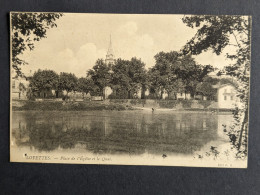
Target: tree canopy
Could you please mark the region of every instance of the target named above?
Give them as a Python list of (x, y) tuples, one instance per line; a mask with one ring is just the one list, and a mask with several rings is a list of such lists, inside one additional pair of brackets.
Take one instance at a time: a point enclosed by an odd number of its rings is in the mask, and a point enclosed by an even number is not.
[(111, 78), (111, 82), (110, 83), (115, 92), (114, 95), (118, 96), (122, 98), (131, 98), (143, 87), (145, 87), (146, 83), (146, 74), (145, 65), (141, 60), (136, 58), (132, 58), (131, 60), (125, 60), (119, 59), (117, 60), (112, 68), (113, 73)]
[(11, 30), (12, 52), (12, 67), (16, 70), (17, 75), (22, 76), (21, 68), (20, 66), (27, 63), (18, 55), (23, 54), (23, 52), (28, 49), (33, 51), (34, 47), (34, 42), (39, 41), (43, 38), (45, 38), (47, 34), (47, 29), (57, 27), (56, 20), (60, 18), (63, 15), (60, 13), (10, 13), (11, 23)]
[[(225, 15), (221, 16), (184, 16), (182, 20), (189, 27), (198, 29), (197, 32), (192, 39), (187, 42), (182, 51), (184, 55), (189, 53), (193, 55), (197, 55), (205, 51), (211, 50), (219, 56), (227, 46), (232, 47), (236, 52), (228, 53), (225, 56), (233, 62), (223, 70), (224, 73), (233, 77), (239, 82), (239, 89), (238, 87), (240, 101), (244, 103), (243, 115), (243, 119), (239, 120), (239, 112), (235, 112), (234, 116), (237, 122), (237, 123), (228, 133), (235, 148), (238, 148), (238, 154), (247, 155), (247, 138), (248, 118), (249, 88), (249, 82), (251, 47), (251, 16), (229, 16)], [(243, 149), (240, 148), (243, 144)]]
[(58, 87), (59, 82), (59, 78), (58, 74), (51, 70), (39, 70), (33, 74), (32, 78), (30, 78), (30, 86), (32, 90), (32, 92), (39, 92), (51, 90), (56, 90)]
[(62, 72), (61, 74), (60, 72), (59, 80), (59, 84), (58, 86), (59, 90), (66, 90), (68, 92), (74, 91), (76, 90), (78, 85), (78, 81), (77, 77), (73, 74), (72, 73), (68, 73)]
[(108, 66), (106, 64), (103, 59), (98, 59), (92, 69), (91, 69), (87, 72), (87, 76), (91, 78), (96, 86), (99, 88), (99, 92), (103, 97), (103, 91), (106, 86), (108, 86), (111, 78), (110, 72), (111, 68)]
[(208, 65), (204, 66), (197, 64), (193, 58), (189, 55), (179, 55), (179, 53), (175, 51), (169, 52), (160, 52), (154, 56), (156, 62), (154, 67), (149, 70), (149, 75), (151, 87), (152, 91), (156, 93), (155, 97), (162, 97), (162, 94), (165, 90), (168, 94), (168, 98), (171, 93), (174, 93), (176, 99), (176, 93), (180, 93), (189, 92), (192, 96), (196, 94), (196, 85), (201, 82), (206, 75), (213, 70), (212, 66)]

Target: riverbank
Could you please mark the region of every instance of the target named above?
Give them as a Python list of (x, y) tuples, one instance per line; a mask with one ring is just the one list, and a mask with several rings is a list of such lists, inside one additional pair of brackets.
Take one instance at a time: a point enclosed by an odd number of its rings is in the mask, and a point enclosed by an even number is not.
[(211, 107), (209, 102), (204, 102), (204, 105), (200, 104), (200, 102), (196, 101), (166, 101), (144, 100), (107, 100), (103, 101), (83, 101), (79, 102), (67, 101), (69, 102), (61, 101), (12, 101), (12, 110), (15, 111), (39, 110), (40, 111), (83, 111), (106, 110), (114, 110), (118, 111), (127, 110), (134, 110), (155, 111), (174, 111), (207, 112), (230, 112), (233, 110), (227, 109), (220, 109), (213, 107)]
[(105, 110), (119, 110), (117, 111), (126, 110), (133, 110), (132, 106), (117, 104), (119, 103), (113, 103), (107, 104), (103, 102), (94, 101), (84, 102), (64, 102), (66, 101), (61, 102), (43, 101), (44, 102), (28, 101), (24, 101), (19, 104), (16, 103), (12, 105), (12, 110), (15, 111), (37, 110), (44, 111), (84, 111)]

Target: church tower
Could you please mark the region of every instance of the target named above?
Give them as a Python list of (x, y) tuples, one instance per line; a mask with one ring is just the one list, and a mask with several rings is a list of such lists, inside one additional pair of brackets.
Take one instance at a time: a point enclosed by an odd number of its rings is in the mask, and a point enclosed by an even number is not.
[(114, 56), (112, 47), (111, 34), (110, 36), (110, 40), (108, 49), (105, 61), (108, 66), (109, 66), (113, 65), (115, 60), (114, 61)]

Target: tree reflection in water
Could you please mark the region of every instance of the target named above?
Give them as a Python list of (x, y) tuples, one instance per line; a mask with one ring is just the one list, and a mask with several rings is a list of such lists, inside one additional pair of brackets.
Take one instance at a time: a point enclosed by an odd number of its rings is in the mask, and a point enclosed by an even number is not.
[(57, 149), (68, 149), (83, 147), (88, 151), (100, 154), (142, 154), (146, 152), (151, 154), (174, 153), (190, 154), (195, 151), (198, 150), (210, 141), (218, 139), (218, 115), (191, 113), (183, 113), (165, 112), (157, 113), (130, 111), (94, 111), (92, 112), (13, 112), (13, 138), (15, 138), (15, 142), (18, 147), (27, 146), (39, 151), (53, 151)]

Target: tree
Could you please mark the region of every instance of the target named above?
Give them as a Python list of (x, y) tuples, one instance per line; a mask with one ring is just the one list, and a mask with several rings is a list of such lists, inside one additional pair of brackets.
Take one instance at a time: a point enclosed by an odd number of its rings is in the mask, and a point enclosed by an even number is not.
[(197, 85), (197, 92), (203, 95), (208, 97), (209, 99), (213, 100), (215, 98), (217, 91), (217, 89), (213, 87), (213, 86), (217, 84), (219, 80), (214, 78), (209, 77), (205, 77), (202, 82)]
[(150, 86), (150, 96), (151, 96), (156, 99), (161, 99), (162, 97), (161, 91), (164, 90), (161, 84), (161, 81), (160, 70), (158, 70), (158, 68), (154, 66), (155, 67), (150, 68), (148, 71), (148, 79)]
[(89, 94), (87, 93), (94, 94), (95, 92), (95, 90), (97, 86), (95, 86), (93, 80), (91, 79), (86, 78), (82, 77), (78, 79), (77, 88), (78, 91), (82, 92), (84, 98), (84, 94)]
[(183, 57), (182, 55), (180, 66), (177, 72), (179, 78), (182, 78), (183, 81), (185, 86), (185, 93), (188, 92), (190, 93), (193, 98), (196, 93), (197, 93), (196, 89), (198, 84), (203, 81), (203, 80), (208, 74), (209, 73), (213, 71), (213, 67), (210, 65), (201, 65), (196, 63), (194, 59), (191, 55), (184, 55)]
[(41, 39), (46, 37), (46, 33), (49, 28), (57, 27), (56, 22), (57, 18), (58, 19), (63, 15), (60, 13), (11, 13), (10, 18), (11, 16), (11, 30), (12, 52), (12, 66), (16, 72), (18, 76), (23, 76), (20, 66), (28, 63), (21, 59), (19, 55), (23, 54), (26, 49), (33, 50), (35, 41), (40, 41)]
[(132, 96), (137, 94), (139, 90), (144, 91), (144, 90), (146, 87), (146, 76), (145, 63), (142, 62), (141, 59), (137, 59), (136, 57), (131, 58), (131, 59), (129, 64), (128, 75), (130, 79), (130, 87), (128, 90), (128, 98), (130, 98)]
[[(32, 92), (36, 92), (39, 93), (43, 92), (45, 93), (51, 90), (56, 90), (58, 86), (59, 78), (58, 74), (51, 70), (38, 70), (38, 71), (34, 73), (34, 74), (30, 80), (30, 85)], [(44, 97), (46, 96), (45, 94)]]
[(130, 64), (130, 62), (129, 60), (117, 59), (115, 62), (114, 66), (112, 66), (112, 69), (113, 73), (111, 79), (111, 86), (113, 90), (113, 98), (126, 99), (128, 98), (128, 92), (130, 89), (131, 78), (129, 77), (128, 72)]
[(144, 90), (147, 84), (146, 75), (145, 64), (140, 60), (142, 59), (133, 58), (130, 60), (117, 59), (112, 69), (113, 73), (111, 79), (111, 87), (112, 87), (116, 97), (123, 98), (128, 98), (128, 99), (132, 98), (137, 94), (140, 89)]
[(101, 59), (98, 59), (92, 69), (88, 71), (87, 75), (93, 80), (93, 82), (99, 89), (98, 91), (96, 90), (98, 93), (98, 95), (104, 96), (104, 92), (103, 92), (105, 87), (110, 85), (110, 81), (111, 77), (110, 70), (111, 70), (109, 66), (107, 66), (105, 62)]
[(159, 52), (159, 53), (155, 55), (155, 59), (156, 63), (155, 66), (155, 70), (158, 70), (159, 72), (159, 83), (161, 86), (161, 98), (164, 91), (165, 89), (168, 94), (168, 98), (170, 94), (174, 89), (174, 84), (177, 79), (176, 70), (180, 65), (180, 61), (178, 57), (178, 53), (174, 51), (172, 51), (167, 53), (165, 52)]
[(59, 79), (59, 83), (58, 88), (60, 90), (66, 90), (67, 93), (72, 91), (76, 91), (77, 87), (78, 81), (77, 77), (73, 74), (71, 73), (67, 73), (64, 72), (60, 73)]
[[(226, 54), (227, 58), (232, 60), (233, 62), (223, 70), (226, 74), (234, 77), (240, 83), (238, 88), (240, 101), (244, 103), (244, 108), (234, 114), (235, 119), (240, 119), (233, 129), (232, 127), (228, 135), (233, 138), (231, 142), (238, 151), (238, 156), (247, 156), (247, 137), (248, 121), (249, 81), (250, 61), (251, 49), (250, 51), (251, 37), (251, 16), (184, 16), (182, 20), (188, 26), (192, 28), (197, 28), (197, 32), (193, 38), (185, 45), (182, 51), (185, 54), (190, 53), (194, 55), (197, 55), (205, 51), (211, 50), (219, 56), (227, 46), (232, 47), (236, 52)], [(241, 117), (238, 115), (242, 114)]]
[(207, 74), (213, 70), (212, 66), (208, 65), (204, 66), (197, 64), (193, 58), (189, 55), (185, 55), (181, 56), (178, 52), (174, 51), (169, 52), (160, 52), (155, 55), (155, 59), (156, 63), (154, 67), (152, 67), (149, 71), (151, 84), (151, 88), (157, 93), (161, 93), (160, 98), (162, 98), (162, 94), (165, 90), (167, 92), (169, 98), (171, 93), (174, 93), (176, 99), (177, 93), (188, 92), (193, 96), (196, 92), (196, 87), (198, 83), (202, 81), (202, 80)]

